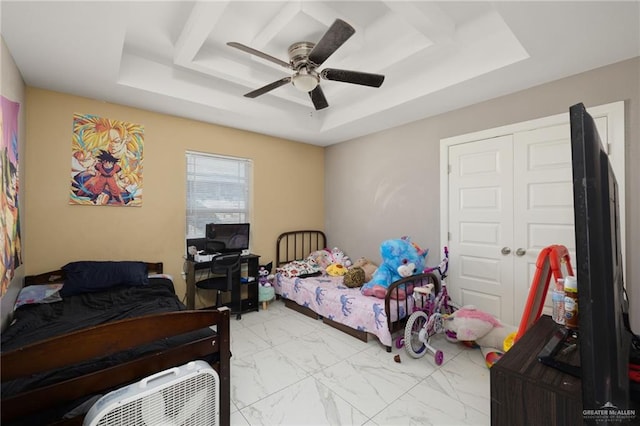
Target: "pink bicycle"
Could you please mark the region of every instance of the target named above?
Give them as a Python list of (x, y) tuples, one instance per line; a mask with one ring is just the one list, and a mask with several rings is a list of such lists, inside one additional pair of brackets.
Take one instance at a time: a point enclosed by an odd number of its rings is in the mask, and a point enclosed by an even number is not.
[(436, 365), (441, 365), (444, 359), (444, 355), (442, 351), (435, 348), (430, 344), (430, 340), (433, 335), (445, 332), (444, 321), (445, 317), (459, 308), (452, 303), (447, 291), (446, 280), (449, 258), (448, 249), (445, 245), (444, 250), (445, 256), (438, 266), (427, 269), (423, 272), (432, 272), (437, 271), (440, 277), (441, 287), (438, 294), (433, 294), (434, 286), (431, 284), (424, 287), (414, 288), (414, 294), (415, 304), (412, 313), (406, 323), (404, 333), (404, 339), (396, 343), (398, 347), (404, 346), (408, 354), (414, 358), (421, 358), (428, 352), (433, 354)]

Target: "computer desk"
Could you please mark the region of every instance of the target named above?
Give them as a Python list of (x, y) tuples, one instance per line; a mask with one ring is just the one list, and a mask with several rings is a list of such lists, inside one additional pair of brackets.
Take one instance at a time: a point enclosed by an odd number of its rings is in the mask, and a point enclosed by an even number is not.
[[(231, 294), (231, 303), (227, 304), (232, 311), (232, 314), (237, 314), (237, 319), (241, 319), (241, 314), (246, 312), (259, 311), (258, 290), (258, 280), (259, 260), (260, 256), (255, 254), (248, 254), (241, 256), (241, 265), (246, 265), (246, 276), (241, 274), (241, 284), (233, 288)], [(205, 279), (206, 277), (205, 271), (208, 271), (211, 265), (211, 261), (199, 262), (190, 259), (186, 259), (186, 298), (187, 309), (191, 310), (195, 309), (195, 298), (196, 284), (198, 278)], [(242, 299), (242, 290), (244, 286), (247, 290), (247, 295), (246, 299)]]

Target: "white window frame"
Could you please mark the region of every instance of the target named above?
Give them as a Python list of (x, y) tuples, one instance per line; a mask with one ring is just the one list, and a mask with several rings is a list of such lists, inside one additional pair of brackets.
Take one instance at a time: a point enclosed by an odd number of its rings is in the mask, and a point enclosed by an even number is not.
[[(205, 223), (251, 223), (253, 161), (249, 159), (191, 151), (186, 151), (185, 157), (186, 163), (186, 238), (201, 238), (205, 236)], [(201, 184), (196, 186), (198, 179)]]

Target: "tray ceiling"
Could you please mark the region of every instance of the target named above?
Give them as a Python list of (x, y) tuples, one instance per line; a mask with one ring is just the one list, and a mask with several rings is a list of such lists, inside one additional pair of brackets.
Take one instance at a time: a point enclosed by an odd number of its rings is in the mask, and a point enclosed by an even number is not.
[[(28, 85), (324, 146), (403, 124), (640, 55), (639, 2), (514, 2), (284, 1), (278, 2), (244, 1), (40, 2), (15, 2), (1, 1), (1, 33)], [(354, 26), (356, 33), (321, 66), (383, 74), (387, 77), (379, 89), (326, 80), (320, 82), (330, 107), (316, 112), (307, 94), (288, 84), (252, 100), (242, 95), (291, 74), (286, 68), (228, 46), (226, 42), (236, 41), (288, 62), (287, 47), (297, 41), (317, 42), (337, 17)]]

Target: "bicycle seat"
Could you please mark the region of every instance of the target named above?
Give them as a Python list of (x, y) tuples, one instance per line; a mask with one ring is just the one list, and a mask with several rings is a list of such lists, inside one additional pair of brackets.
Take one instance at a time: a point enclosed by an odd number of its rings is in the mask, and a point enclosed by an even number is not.
[(424, 295), (428, 295), (432, 293), (434, 286), (433, 284), (428, 284), (422, 287), (414, 287), (414, 292), (420, 293)]

